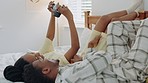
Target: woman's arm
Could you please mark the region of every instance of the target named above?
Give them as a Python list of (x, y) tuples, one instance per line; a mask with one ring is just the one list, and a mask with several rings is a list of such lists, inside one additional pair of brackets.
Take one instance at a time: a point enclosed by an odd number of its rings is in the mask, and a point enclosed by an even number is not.
[(52, 8), (54, 4), (55, 3), (51, 1), (49, 4), (48, 9), (51, 13), (51, 16), (48, 28), (46, 36), (48, 38), (52, 41), (54, 39), (55, 33), (55, 16), (53, 15)]

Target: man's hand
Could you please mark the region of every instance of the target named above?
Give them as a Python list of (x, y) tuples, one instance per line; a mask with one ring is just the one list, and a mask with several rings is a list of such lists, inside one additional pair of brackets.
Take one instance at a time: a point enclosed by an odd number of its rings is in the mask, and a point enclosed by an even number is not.
[(63, 5), (64, 6), (59, 6), (58, 11), (62, 14), (69, 20), (71, 20), (72, 19), (73, 21), (73, 14), (72, 13), (67, 6)]

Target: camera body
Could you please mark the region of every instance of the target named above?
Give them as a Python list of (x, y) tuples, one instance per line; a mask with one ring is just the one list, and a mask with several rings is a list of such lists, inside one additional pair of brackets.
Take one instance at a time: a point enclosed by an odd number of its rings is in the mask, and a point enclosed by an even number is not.
[(55, 3), (52, 9), (53, 9), (54, 16), (56, 17), (60, 17), (61, 13), (59, 12), (58, 12), (57, 8), (58, 10), (59, 3), (56, 4)]

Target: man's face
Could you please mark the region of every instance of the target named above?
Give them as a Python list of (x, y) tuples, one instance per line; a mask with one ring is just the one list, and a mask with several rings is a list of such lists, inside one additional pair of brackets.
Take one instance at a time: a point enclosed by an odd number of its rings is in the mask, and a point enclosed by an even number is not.
[(59, 66), (59, 60), (55, 60), (51, 59), (53, 60), (44, 59), (40, 59), (38, 60), (37, 60), (32, 63), (34, 67), (42, 68), (42, 69), (46, 67), (49, 68), (54, 68), (55, 66), (55, 68)]

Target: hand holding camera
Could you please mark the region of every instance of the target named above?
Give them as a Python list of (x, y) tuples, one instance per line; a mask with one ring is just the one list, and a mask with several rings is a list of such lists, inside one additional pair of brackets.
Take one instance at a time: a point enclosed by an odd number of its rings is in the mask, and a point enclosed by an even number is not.
[(67, 6), (63, 5), (62, 6), (58, 4), (60, 3), (56, 3), (55, 5), (54, 1), (51, 1), (48, 6), (48, 10), (52, 13), (52, 15), (56, 17), (60, 17), (61, 13), (62, 14), (68, 19), (73, 19), (73, 14), (72, 13)]
[(55, 4), (53, 4), (53, 8), (51, 9), (53, 9), (53, 13), (55, 17), (60, 17), (61, 13), (58, 11), (59, 3)]
[(50, 1), (50, 2), (47, 9), (56, 17), (60, 17), (61, 14), (58, 10), (59, 6), (60, 7), (59, 3), (55, 4), (54, 1)]

